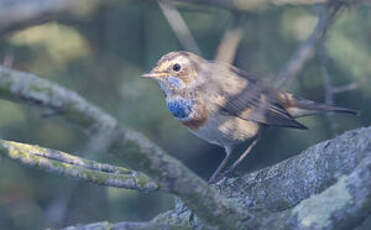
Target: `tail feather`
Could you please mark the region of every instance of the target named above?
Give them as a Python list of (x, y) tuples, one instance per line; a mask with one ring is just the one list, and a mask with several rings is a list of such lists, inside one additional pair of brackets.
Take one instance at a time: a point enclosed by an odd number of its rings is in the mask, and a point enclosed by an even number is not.
[(319, 103), (306, 99), (295, 96), (291, 94), (287, 94), (283, 97), (281, 97), (282, 101), (286, 106), (287, 110), (290, 114), (291, 115), (296, 118), (315, 114), (322, 112), (333, 112), (346, 113), (354, 115), (358, 115), (360, 114), (359, 110), (352, 109), (341, 107), (335, 106)]
[(321, 112), (333, 112), (346, 113), (354, 115), (358, 115), (360, 114), (359, 110), (351, 109), (343, 107), (335, 106), (313, 102), (309, 104), (305, 104), (301, 105), (301, 103), (299, 103), (299, 107), (303, 109), (311, 110)]

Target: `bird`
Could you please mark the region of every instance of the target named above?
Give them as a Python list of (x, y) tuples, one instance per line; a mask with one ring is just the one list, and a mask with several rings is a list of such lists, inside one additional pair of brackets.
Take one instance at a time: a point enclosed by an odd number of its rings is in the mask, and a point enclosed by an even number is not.
[(222, 171), (231, 159), (232, 153), (237, 146), (249, 140), (253, 140), (249, 146), (222, 176), (232, 172), (242, 161), (258, 142), (261, 137), (262, 130), (266, 127), (274, 126), (301, 129), (308, 129), (304, 125), (297, 121), (296, 118), (316, 114), (320, 112), (342, 112), (356, 115), (360, 111), (319, 103), (297, 96), (274, 87), (256, 76), (251, 74), (228, 63), (207, 60), (193, 53), (185, 51), (173, 51), (161, 57), (150, 72), (142, 75), (140, 77), (153, 79), (157, 82), (165, 97), (167, 107), (174, 118), (179, 121), (198, 137), (210, 143), (224, 148), (226, 153), (224, 158), (210, 178), (209, 183), (216, 183)]

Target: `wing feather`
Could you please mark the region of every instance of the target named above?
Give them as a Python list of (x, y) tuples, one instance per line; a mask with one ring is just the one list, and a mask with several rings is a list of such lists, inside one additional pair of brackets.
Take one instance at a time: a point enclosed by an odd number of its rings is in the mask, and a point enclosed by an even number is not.
[[(306, 129), (308, 128), (295, 120), (284, 107), (278, 99), (278, 92), (277, 90), (258, 81), (251, 76), (246, 77), (248, 78), (240, 79), (248, 81), (247, 86), (240, 92), (236, 94), (221, 92), (224, 98), (224, 104), (220, 108), (225, 112), (239, 117), (242, 119), (256, 122), (267, 125), (289, 127), (301, 129)], [(238, 70), (241, 77), (242, 78), (242, 73)], [(232, 73), (236, 75), (236, 70)]]

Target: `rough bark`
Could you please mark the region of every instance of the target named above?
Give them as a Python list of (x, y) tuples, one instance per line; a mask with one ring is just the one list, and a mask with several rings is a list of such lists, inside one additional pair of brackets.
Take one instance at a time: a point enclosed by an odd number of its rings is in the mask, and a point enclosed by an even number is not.
[[(240, 205), (251, 214), (252, 218), (245, 222), (246, 229), (272, 229), (272, 225), (276, 229), (351, 229), (360, 225), (371, 215), (371, 127), (349, 131), (331, 140), (325, 141), (309, 148), (298, 155), (277, 164), (243, 176), (239, 178), (229, 178), (217, 183), (216, 188), (234, 203)], [(161, 223), (184, 224), (192, 226), (196, 229), (208, 229), (200, 219), (192, 216), (191, 211), (178, 199), (175, 209), (156, 217), (153, 221)]]
[(125, 222), (115, 223), (103, 222), (100, 222), (96, 223), (85, 225), (69, 226), (71, 227), (64, 228), (61, 230), (190, 230), (190, 228), (182, 226), (172, 225), (159, 224), (148, 222)]

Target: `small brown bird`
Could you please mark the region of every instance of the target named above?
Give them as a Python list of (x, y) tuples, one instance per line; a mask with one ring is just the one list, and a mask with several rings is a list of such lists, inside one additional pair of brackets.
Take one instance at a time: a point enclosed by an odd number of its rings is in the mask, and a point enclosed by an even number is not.
[(277, 126), (301, 129), (308, 129), (294, 118), (330, 111), (357, 114), (358, 111), (350, 109), (322, 104), (298, 97), (270, 86), (230, 64), (208, 61), (190, 52), (180, 51), (166, 54), (160, 59), (150, 73), (143, 74), (142, 77), (155, 79), (165, 95), (168, 108), (172, 115), (196, 135), (210, 143), (224, 147), (226, 152), (225, 158), (209, 180), (209, 183), (215, 183), (219, 175), (230, 159), (233, 150), (237, 145), (255, 137), (252, 143), (223, 175), (235, 169), (258, 142), (262, 128), (266, 126)]

